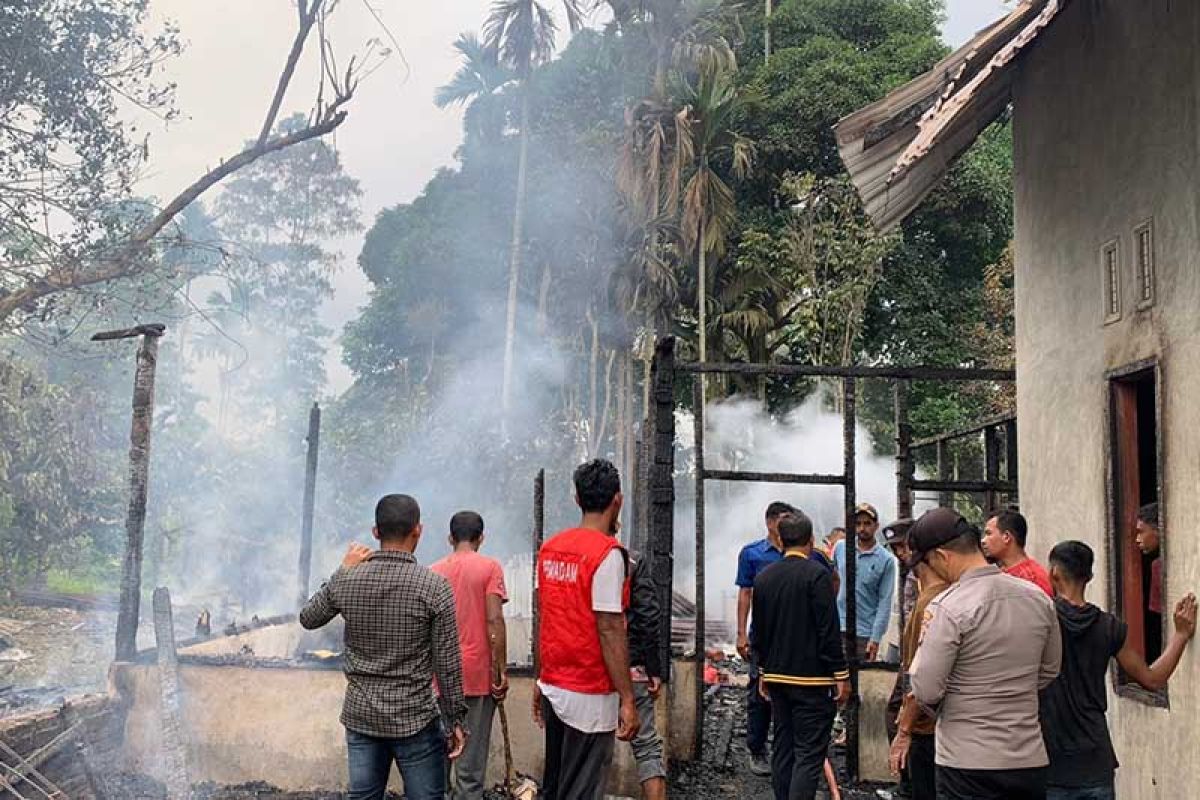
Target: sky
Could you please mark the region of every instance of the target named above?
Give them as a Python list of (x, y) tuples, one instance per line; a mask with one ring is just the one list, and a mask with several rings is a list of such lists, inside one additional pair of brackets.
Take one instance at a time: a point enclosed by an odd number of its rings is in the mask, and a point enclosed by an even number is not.
[[(457, 69), (458, 59), (450, 44), (460, 32), (479, 29), (491, 0), (446, 0), (430, 3), (389, 0), (342, 0), (328, 31), (340, 64), (345, 62), (375, 37), (397, 52), (363, 83), (349, 107), (350, 116), (334, 136), (347, 171), (362, 183), (363, 226), (368, 228), (380, 210), (413, 199), (438, 168), (451, 165), (461, 138), (461, 109), (437, 109), (432, 102), (433, 92)], [(166, 65), (166, 78), (176, 83), (180, 118), (168, 125), (155, 119), (140, 120), (150, 135), (150, 159), (140, 189), (161, 199), (170, 197), (213, 165), (239, 151), (247, 139), (256, 136), (295, 31), (296, 13), (292, 0), (155, 0), (150, 7), (157, 21), (170, 20), (178, 26), (186, 48), (182, 56)], [(362, 236), (338, 242), (343, 267), (334, 280), (336, 296), (324, 306), (322, 322), (338, 332), (368, 299), (369, 285), (355, 264)], [(949, 0), (944, 35), (955, 46), (1006, 11), (1001, 0)], [(279, 117), (311, 109), (316, 92), (315, 47), (307, 50)], [(334, 343), (326, 362), (332, 393), (347, 389), (352, 379)]]

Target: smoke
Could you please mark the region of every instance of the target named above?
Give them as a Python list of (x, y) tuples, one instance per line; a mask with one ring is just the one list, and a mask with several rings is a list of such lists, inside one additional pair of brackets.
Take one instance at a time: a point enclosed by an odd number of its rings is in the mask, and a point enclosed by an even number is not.
[[(841, 474), (843, 467), (843, 421), (840, 413), (831, 408), (828, 399), (818, 392), (796, 409), (781, 416), (770, 415), (758, 401), (734, 400), (706, 406), (705, 463), (708, 469), (815, 474)], [(842, 487), (708, 481), (705, 488), (705, 566), (707, 617), (732, 622), (736, 591), (737, 558), (742, 547), (765, 536), (764, 511), (770, 502), (780, 500), (800, 508), (813, 520), (815, 540), (819, 543), (832, 528), (846, 525)], [(687, 464), (677, 463), (675, 527), (675, 590), (689, 597), (695, 597), (695, 555), (694, 418), (681, 413), (676, 426)], [(877, 508), (883, 524), (895, 517), (895, 464), (891, 458), (874, 455), (868, 431), (859, 424), (855, 435), (857, 502), (869, 502)]]

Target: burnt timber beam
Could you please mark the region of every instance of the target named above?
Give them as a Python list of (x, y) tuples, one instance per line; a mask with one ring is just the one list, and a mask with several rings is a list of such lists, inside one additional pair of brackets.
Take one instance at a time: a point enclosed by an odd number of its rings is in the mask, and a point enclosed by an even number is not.
[[(844, 459), (844, 503), (847, 534), (843, 548), (846, 565), (846, 587), (856, 587), (857, 567), (857, 548), (854, 543), (856, 496), (856, 387), (854, 377), (844, 377), (843, 382), (842, 403)], [(860, 727), (859, 671), (860, 663), (857, 652), (857, 592), (847, 589), (846, 594), (846, 626), (845, 641), (850, 673), (850, 697), (846, 707), (847, 722), (846, 765), (850, 784), (857, 784), (860, 775), (859, 760)]]
[(909, 384), (907, 380), (897, 380), (893, 387), (893, 398), (896, 453), (896, 499), (897, 517), (901, 519), (911, 518), (913, 514), (913, 499), (911, 485), (914, 478), (914, 466), (911, 450), (911, 425), (909, 419), (909, 401), (908, 396)]
[(1015, 422), (1015, 416), (1011, 414), (1005, 414), (988, 418), (971, 426), (938, 435), (917, 440), (911, 443), (912, 450), (934, 446), (940, 442), (967, 437), (985, 431), (990, 428), (1005, 426), (1011, 422)]
[(676, 365), (676, 370), (685, 373), (707, 373), (737, 375), (760, 375), (783, 377), (871, 378), (878, 379), (929, 381), (978, 381), (1011, 382), (1016, 380), (1015, 370), (980, 368), (914, 367), (828, 366), (793, 364), (768, 365), (739, 363), (704, 363), (688, 362)]
[(299, 561), (299, 605), (301, 608), (308, 599), (311, 572), (313, 524), (315, 505), (315, 489), (318, 465), (321, 410), (315, 401), (310, 411), (308, 431), (306, 439), (307, 448), (305, 481), (302, 511), (302, 520), (301, 543)]
[(749, 482), (791, 484), (824, 485), (832, 485), (839, 486), (844, 485), (844, 477), (840, 475), (776, 473), (703, 469), (702, 474), (703, 479), (737, 482)]
[(933, 480), (913, 480), (910, 485), (914, 491), (936, 491), (942, 493), (983, 493), (992, 492), (1008, 494), (1015, 494), (1017, 488), (1015, 482), (999, 480), (993, 481)]
[(703, 677), (706, 664), (705, 554), (705, 511), (704, 426), (705, 422), (704, 380), (703, 375), (694, 377), (693, 385), (695, 452), (695, 609), (695, 667), (696, 671), (695, 698), (694, 758), (698, 761), (703, 759), (704, 723), (704, 703), (706, 688)]
[(540, 675), (540, 657), (539, 653), (540, 631), (540, 611), (537, 584), (538, 558), (544, 541), (545, 527), (545, 468), (539, 470), (534, 479), (533, 496), (533, 519), (532, 534), (533, 556), (531, 575), (532, 575), (532, 636), (531, 659), (535, 677)]

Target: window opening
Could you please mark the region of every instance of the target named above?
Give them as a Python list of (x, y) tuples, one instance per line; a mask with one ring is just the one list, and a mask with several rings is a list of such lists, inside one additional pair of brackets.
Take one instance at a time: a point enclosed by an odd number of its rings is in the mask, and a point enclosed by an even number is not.
[[(1112, 537), (1114, 604), (1117, 614), (1128, 625), (1128, 642), (1151, 663), (1162, 653), (1163, 643), (1164, 551), (1162, 544), (1161, 513), (1154, 513), (1154, 525), (1158, 535), (1158, 548), (1150, 551), (1151, 539), (1143, 537), (1143, 545), (1139, 545), (1138, 526), (1139, 510), (1160, 502), (1159, 435), (1157, 369), (1152, 367), (1115, 378), (1111, 381), (1113, 435), (1112, 470), (1113, 482)], [(1130, 683), (1118, 670), (1118, 689)], [(1152, 694), (1154, 700), (1165, 700), (1165, 691)]]
[(1102, 250), (1102, 262), (1105, 291), (1105, 324), (1121, 319), (1120, 271), (1119, 242), (1115, 240), (1105, 245)]
[(1155, 261), (1153, 227), (1152, 222), (1148, 221), (1135, 229), (1135, 239), (1137, 251), (1137, 262), (1138, 290), (1139, 294), (1138, 307), (1143, 308), (1153, 305), (1155, 298)]

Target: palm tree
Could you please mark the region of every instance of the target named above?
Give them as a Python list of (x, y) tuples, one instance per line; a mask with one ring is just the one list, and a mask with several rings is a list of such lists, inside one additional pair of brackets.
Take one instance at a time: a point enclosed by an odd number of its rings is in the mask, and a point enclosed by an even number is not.
[(504, 123), (504, 111), (499, 102), (501, 90), (512, 82), (514, 75), (512, 71), (499, 63), (496, 52), (483, 44), (475, 33), (468, 32), (459, 35), (453, 46), (462, 56), (462, 64), (448, 83), (438, 88), (433, 101), (440, 108), (461, 104), (466, 106), (464, 124), (468, 137), (475, 134), (484, 144), (499, 139)]
[(697, 255), (698, 350), (700, 362), (707, 359), (707, 313), (708, 255), (719, 257), (724, 254), (726, 238), (736, 218), (736, 204), (733, 190), (716, 166), (726, 162), (733, 176), (740, 179), (748, 174), (754, 158), (754, 145), (734, 127), (745, 102), (727, 71), (709, 68), (700, 72), (694, 85), (689, 87), (687, 104), (680, 114), (679, 135), (676, 150), (676, 174), (691, 171), (683, 191), (681, 227), (686, 248)]
[[(530, 124), (530, 78), (535, 67), (548, 61), (553, 55), (557, 26), (549, 9), (537, 0), (496, 0), (484, 27), (484, 44), (495, 56), (498, 64), (511, 71), (520, 82), (520, 136), (517, 184), (510, 251), (508, 291), (506, 313), (501, 403), (504, 420), (510, 410), (517, 300), (520, 273)], [(582, 0), (562, 0), (571, 31), (576, 31), (582, 26), (583, 12)]]

